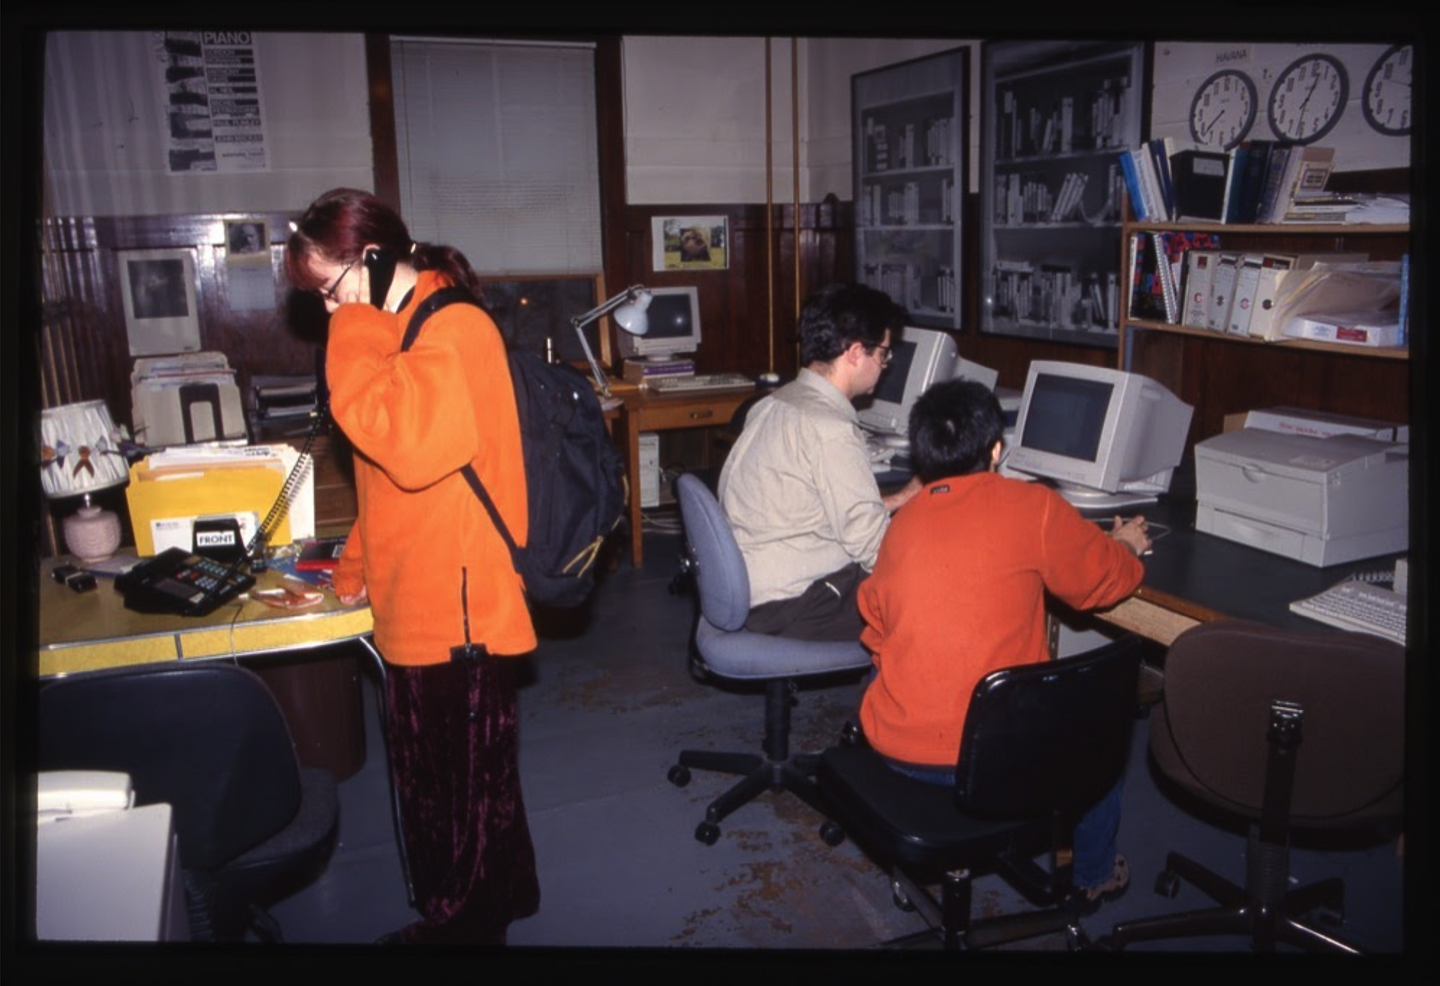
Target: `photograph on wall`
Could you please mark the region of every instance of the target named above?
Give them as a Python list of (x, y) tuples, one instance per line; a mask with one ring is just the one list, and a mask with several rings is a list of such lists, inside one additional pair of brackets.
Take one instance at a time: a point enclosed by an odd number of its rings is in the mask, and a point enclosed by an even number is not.
[(728, 220), (722, 216), (684, 216), (679, 217), (656, 217), (652, 219), (652, 239), (654, 246), (654, 271), (691, 270), (728, 270)]
[(262, 220), (252, 219), (225, 222), (226, 262), (231, 265), (268, 267), (270, 263), (270, 252), (268, 248), (268, 233), (267, 224)]
[(138, 356), (198, 351), (200, 347), (199, 319), (196, 303), (194, 259), (188, 250), (143, 250), (122, 252), (118, 255), (129, 351), (132, 356)]

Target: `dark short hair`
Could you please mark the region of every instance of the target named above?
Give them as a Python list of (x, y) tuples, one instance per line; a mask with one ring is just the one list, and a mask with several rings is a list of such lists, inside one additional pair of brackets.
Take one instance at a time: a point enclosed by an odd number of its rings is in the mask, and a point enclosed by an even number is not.
[(938, 383), (926, 391), (913, 405), (909, 420), (910, 455), (917, 475), (926, 483), (949, 477), (981, 472), (989, 468), (991, 450), (1003, 436), (1004, 420), (999, 401), (989, 389), (975, 381), (960, 379)]
[(812, 294), (802, 308), (798, 329), (800, 344), (800, 363), (803, 367), (816, 362), (832, 362), (856, 341), (869, 349), (883, 343), (886, 331), (897, 333), (903, 328), (906, 318), (904, 310), (894, 303), (886, 293), (863, 285), (843, 283), (828, 286)]

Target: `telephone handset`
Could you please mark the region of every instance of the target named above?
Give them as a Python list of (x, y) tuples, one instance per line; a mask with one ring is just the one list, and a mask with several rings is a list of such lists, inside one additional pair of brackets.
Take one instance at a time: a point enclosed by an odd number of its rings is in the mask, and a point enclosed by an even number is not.
[(391, 251), (381, 248), (372, 248), (365, 251), (363, 261), (369, 273), (370, 301), (376, 308), (383, 308), (394, 278), (397, 260)]

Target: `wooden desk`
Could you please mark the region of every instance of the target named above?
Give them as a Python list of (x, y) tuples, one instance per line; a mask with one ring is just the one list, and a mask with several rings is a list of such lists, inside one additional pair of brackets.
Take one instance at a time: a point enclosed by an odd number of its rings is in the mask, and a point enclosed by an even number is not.
[(681, 394), (659, 395), (622, 381), (612, 381), (611, 392), (623, 401), (620, 411), (621, 426), (615, 436), (625, 459), (629, 489), (629, 517), (631, 529), (631, 550), (633, 563), (638, 569), (643, 561), (642, 534), (642, 512), (639, 489), (639, 433), (645, 432), (728, 425), (741, 404), (756, 393), (754, 388)]
[[(67, 559), (57, 558), (43, 561), (39, 589), (39, 673), (41, 677), (168, 661), (241, 657), (303, 650), (331, 643), (357, 639), (371, 632), (373, 626), (369, 607), (345, 607), (331, 594), (316, 608), (291, 613), (251, 601), (230, 603), (201, 618), (137, 613), (127, 609), (109, 581), (102, 578), (97, 590), (78, 594), (50, 579), (50, 570)], [(278, 586), (283, 576), (273, 570), (260, 575), (258, 588)]]

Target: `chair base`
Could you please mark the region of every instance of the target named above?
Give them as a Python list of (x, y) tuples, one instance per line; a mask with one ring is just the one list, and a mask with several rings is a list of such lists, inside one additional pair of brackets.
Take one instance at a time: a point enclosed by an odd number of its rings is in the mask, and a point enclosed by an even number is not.
[(1217, 935), (1247, 935), (1254, 951), (1271, 952), (1280, 941), (1304, 950), (1360, 954), (1356, 947), (1301, 920), (1304, 916), (1321, 909), (1344, 916), (1344, 884), (1339, 878), (1324, 879), (1286, 893), (1276, 903), (1266, 904), (1249, 891), (1180, 854), (1171, 852), (1157, 884), (1157, 891), (1172, 897), (1179, 880), (1187, 881), (1218, 903), (1217, 907), (1117, 924), (1101, 944), (1119, 951), (1131, 942)]
[(912, 949), (938, 946), (947, 950), (979, 950), (1064, 931), (1068, 950), (1079, 950), (1090, 944), (1079, 923), (1077, 912), (1060, 905), (977, 920), (971, 917), (973, 875), (968, 869), (947, 872), (941, 881), (939, 899), (897, 868), (892, 875), (892, 893), (898, 906), (914, 908), (930, 926), (926, 931), (911, 934), (883, 943), (880, 947), (888, 949)]
[(713, 846), (720, 836), (719, 822), (766, 791), (794, 793), (822, 815), (826, 814), (815, 778), (819, 755), (807, 754), (773, 761), (757, 754), (686, 750), (679, 754), (677, 765), (670, 770), (669, 779), (678, 787), (689, 783), (691, 768), (740, 775), (741, 779), (707, 806), (705, 820), (698, 825), (695, 834), (697, 841)]

